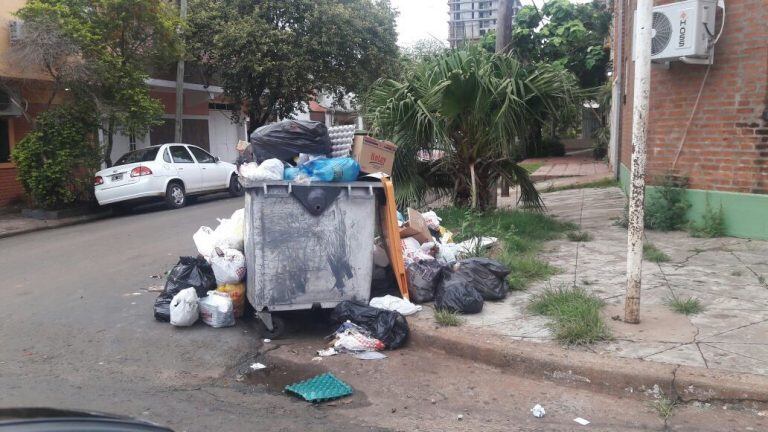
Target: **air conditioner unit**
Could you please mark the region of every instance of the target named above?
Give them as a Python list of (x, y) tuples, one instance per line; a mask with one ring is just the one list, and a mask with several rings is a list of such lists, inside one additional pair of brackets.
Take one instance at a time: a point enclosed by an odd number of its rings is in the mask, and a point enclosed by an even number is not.
[(23, 22), (24, 21), (14, 20), (9, 22), (9, 40), (11, 44), (16, 43), (24, 39)]
[[(651, 60), (655, 62), (683, 61), (687, 59), (706, 59), (710, 57), (710, 41), (714, 38), (715, 28), (716, 0), (690, 0), (653, 7), (651, 42)], [(635, 28), (635, 41), (637, 39), (637, 28)], [(635, 16), (635, 27), (638, 21)], [(633, 60), (635, 50), (633, 45)]]

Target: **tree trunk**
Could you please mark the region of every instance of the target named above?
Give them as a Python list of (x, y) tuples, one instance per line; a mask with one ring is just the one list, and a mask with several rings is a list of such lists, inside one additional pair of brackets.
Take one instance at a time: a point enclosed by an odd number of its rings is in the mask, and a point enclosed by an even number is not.
[(106, 167), (112, 167), (111, 153), (113, 148), (114, 140), (114, 121), (110, 119), (108, 123), (108, 128), (106, 132), (107, 134), (107, 143), (104, 149), (104, 163)]
[(510, 51), (511, 46), (510, 45), (512, 28), (513, 10), (512, 0), (500, 0), (497, 13), (496, 40), (495, 51), (498, 53), (504, 53)]
[(471, 182), (470, 186), (471, 192), (471, 209), (477, 209), (478, 194), (477, 181), (474, 162), (469, 165), (470, 170)]

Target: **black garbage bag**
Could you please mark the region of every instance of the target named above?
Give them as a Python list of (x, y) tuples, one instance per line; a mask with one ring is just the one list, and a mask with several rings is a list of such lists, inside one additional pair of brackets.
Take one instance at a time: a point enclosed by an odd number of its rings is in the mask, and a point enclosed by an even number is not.
[(331, 142), (326, 125), (315, 121), (293, 120), (285, 120), (280, 122), (260, 127), (253, 132), (250, 137), (250, 146), (245, 152), (244, 158), (248, 160), (250, 151), (254, 160), (259, 163), (268, 159), (275, 158), (286, 161), (292, 159), (302, 153), (316, 155), (327, 155), (331, 153)]
[(169, 306), (172, 299), (178, 292), (189, 287), (193, 287), (200, 298), (207, 296), (207, 292), (216, 289), (216, 281), (211, 266), (202, 256), (194, 257), (180, 257), (179, 261), (174, 267), (168, 275), (164, 289), (155, 301), (154, 308), (154, 315), (157, 320), (162, 321), (170, 321), (170, 311)]
[(381, 297), (387, 295), (391, 295), (400, 296), (400, 292), (397, 280), (391, 267), (392, 266), (380, 267), (374, 265), (372, 272), (371, 293), (371, 297)]
[(215, 290), (217, 286), (215, 277), (212, 269), (210, 265), (202, 256), (194, 257), (185, 256), (187, 257), (180, 257), (179, 261), (174, 267), (168, 275), (163, 293), (171, 293), (172, 296), (185, 288), (194, 287), (198, 297), (206, 297), (208, 291)]
[(389, 311), (355, 303), (351, 301), (345, 301), (338, 304), (333, 310), (331, 314), (331, 319), (340, 323), (348, 320), (364, 328), (370, 332), (373, 337), (381, 341), (387, 349), (395, 349), (404, 345), (408, 339), (409, 333), (409, 328), (406, 319), (399, 313), (395, 311)]
[(420, 262), (414, 262), (408, 265), (406, 269), (409, 284), (408, 288), (410, 301), (414, 303), (422, 303), (434, 300), (435, 292), (443, 274), (444, 266), (435, 260), (429, 260)]
[(509, 290), (509, 288), (506, 278), (510, 271), (507, 267), (497, 261), (491, 259), (478, 257), (476, 258), (470, 258), (459, 261), (455, 267), (453, 276), (455, 280), (462, 278), (483, 297), (484, 300), (500, 300), (505, 298)]
[(466, 278), (452, 271), (446, 271), (438, 286), (435, 297), (435, 307), (439, 310), (445, 310), (467, 314), (478, 313), (482, 311), (484, 301), (480, 293), (469, 284)]
[(170, 304), (174, 295), (169, 295), (163, 292), (156, 299), (154, 303), (154, 316), (156, 320), (164, 322), (170, 322)]

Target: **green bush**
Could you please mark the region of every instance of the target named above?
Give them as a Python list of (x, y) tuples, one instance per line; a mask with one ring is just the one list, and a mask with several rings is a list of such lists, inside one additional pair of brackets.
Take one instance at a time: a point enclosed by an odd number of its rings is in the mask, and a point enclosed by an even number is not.
[(17, 168), (18, 179), (35, 206), (47, 209), (56, 209), (70, 206), (78, 200), (89, 198), (92, 188), (91, 183), (93, 172), (98, 169), (100, 158), (99, 147), (95, 139), (96, 120), (91, 111), (69, 105), (54, 108), (37, 116), (32, 131), (14, 146), (11, 157)]
[(686, 226), (686, 214), (691, 204), (686, 199), (686, 188), (688, 184), (687, 178), (671, 174), (667, 174), (661, 178), (661, 182), (655, 190), (653, 194), (649, 194), (648, 201), (645, 208), (645, 214), (644, 223), (647, 228), (665, 231), (677, 230)]

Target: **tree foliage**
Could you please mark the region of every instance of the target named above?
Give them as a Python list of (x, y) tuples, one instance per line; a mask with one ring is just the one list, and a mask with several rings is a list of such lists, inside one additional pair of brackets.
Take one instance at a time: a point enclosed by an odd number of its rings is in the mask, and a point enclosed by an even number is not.
[(247, 114), (251, 131), (275, 117), (290, 117), (319, 91), (334, 94), (340, 100), (347, 91), (360, 94), (378, 78), (391, 72), (398, 64), (394, 11), (387, 0), (296, 0), (289, 2), (278, 0), (191, 0), (189, 22), (186, 37), (189, 54), (201, 64), (209, 77), (213, 78), (238, 105), (232, 116), (237, 118), (242, 108)]
[(588, 3), (573, 3), (567, 0), (548, 0), (540, 10), (534, 5), (525, 6), (517, 13), (513, 27), (511, 44), (515, 53), (525, 62), (543, 62), (560, 65), (573, 73), (583, 88), (589, 88), (598, 86), (606, 81), (606, 73), (610, 55), (605, 47), (605, 41), (609, 34), (611, 19), (611, 15), (604, 3), (595, 1)]
[[(99, 118), (98, 124), (107, 133), (108, 143), (104, 151), (105, 162), (111, 166), (110, 156), (114, 133), (120, 132), (126, 135), (144, 136), (151, 126), (158, 123), (164, 109), (160, 102), (150, 97), (146, 83), (148, 67), (177, 59), (180, 52), (179, 26), (178, 13), (169, 2), (154, 0), (30, 0), (17, 13), (27, 26), (38, 31), (48, 29), (51, 37), (46, 41), (28, 38), (23, 41), (18, 49), (37, 52), (40, 68), (51, 76), (55, 84), (54, 92), (64, 86), (71, 89), (76, 99), (85, 99), (94, 106)], [(66, 51), (56, 51), (61, 47), (66, 47)]]
[(93, 172), (98, 169), (100, 160), (97, 143), (94, 136), (97, 120), (92, 110), (85, 106), (64, 105), (47, 111), (38, 115), (34, 127), (12, 150), (12, 159), (16, 166), (19, 180), (32, 201), (39, 207), (53, 209), (64, 207), (73, 203), (89, 190)]
[[(540, 206), (539, 196), (526, 171), (514, 162), (521, 152), (519, 139), (527, 130), (527, 123), (544, 112), (557, 110), (560, 105), (570, 100), (576, 79), (562, 69), (542, 65), (527, 67), (508, 54), (492, 54), (475, 45), (463, 50), (450, 51), (424, 61), (411, 71), (400, 81), (382, 79), (374, 86), (367, 98), (368, 116), (374, 131), (393, 140), (398, 146), (393, 176), (401, 204), (418, 204), (429, 190), (452, 195), (455, 203), (484, 208), (493, 204), (493, 189), (498, 180), (503, 179), (521, 186), (521, 200), (527, 204)], [(432, 154), (436, 160), (420, 162), (425, 154)]]

